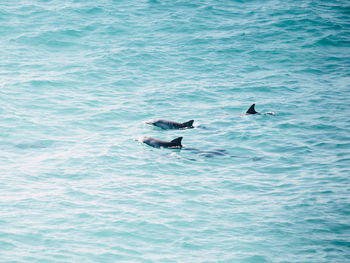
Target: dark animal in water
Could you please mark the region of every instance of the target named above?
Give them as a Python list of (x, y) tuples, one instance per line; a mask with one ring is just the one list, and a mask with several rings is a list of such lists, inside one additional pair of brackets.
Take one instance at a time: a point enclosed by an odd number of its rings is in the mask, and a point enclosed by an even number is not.
[[(255, 104), (252, 104), (248, 110), (246, 111), (246, 115), (260, 114), (258, 115), (262, 114), (258, 112), (255, 110)], [(276, 115), (272, 112), (268, 112), (266, 113), (262, 113), (265, 115)]]
[(153, 147), (158, 148), (164, 148), (177, 149), (181, 149), (182, 147), (182, 146), (181, 142), (183, 137), (179, 137), (171, 141), (164, 141), (149, 137), (144, 137), (139, 141)]
[(193, 125), (194, 120), (192, 120), (182, 123), (180, 123), (168, 120), (158, 119), (159, 120), (149, 121), (151, 122), (146, 122), (146, 124), (153, 125), (159, 127), (163, 129), (183, 129), (194, 128)]

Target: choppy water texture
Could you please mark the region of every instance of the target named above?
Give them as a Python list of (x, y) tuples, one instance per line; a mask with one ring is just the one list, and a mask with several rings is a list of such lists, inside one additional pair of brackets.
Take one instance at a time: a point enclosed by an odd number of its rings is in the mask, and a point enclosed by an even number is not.
[[(350, 73), (350, 6), (348, 1), (260, 1), (196, 0), (148, 1), (86, 0), (18, 1), (2, 0), (0, 7), (0, 262), (190, 262), (350, 262), (350, 132)], [(183, 135), (183, 144), (192, 150), (177, 150), (155, 149), (135, 141), (140, 136), (151, 136), (166, 141)], [(163, 118), (181, 122), (193, 119), (201, 128), (167, 131), (147, 126), (142, 123), (155, 118)], [(243, 114), (253, 102), (259, 112), (276, 112), (276, 116), (265, 115), (247, 116)]]

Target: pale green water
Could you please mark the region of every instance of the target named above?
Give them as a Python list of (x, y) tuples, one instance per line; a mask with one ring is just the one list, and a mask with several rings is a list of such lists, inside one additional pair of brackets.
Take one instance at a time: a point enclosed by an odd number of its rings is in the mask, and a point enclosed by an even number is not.
[[(350, 262), (350, 164), (350, 108), (349, 104), (350, 82), (350, 6), (348, 1), (160, 1), (22, 1), (0, 2), (0, 121), (0, 262), (336, 262)], [(198, 151), (155, 149), (133, 140), (141, 136), (152, 136), (166, 141), (183, 135), (183, 144)], [(155, 118), (163, 118), (181, 122), (193, 119), (201, 128), (179, 131), (166, 131), (146, 126), (143, 122)], [(247, 116), (243, 114), (253, 102), (259, 112), (273, 111), (278, 115)], [(225, 156), (207, 156), (207, 151), (226, 150)]]

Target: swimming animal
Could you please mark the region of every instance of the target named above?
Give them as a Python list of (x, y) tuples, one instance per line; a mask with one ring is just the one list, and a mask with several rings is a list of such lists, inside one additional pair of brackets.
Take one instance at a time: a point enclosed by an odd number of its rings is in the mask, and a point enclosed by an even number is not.
[[(201, 157), (204, 157), (209, 158), (219, 156), (233, 158), (241, 158), (245, 159), (250, 157), (232, 155), (225, 150), (226, 149), (203, 150), (187, 147), (183, 147), (181, 143), (183, 137), (179, 137), (171, 141), (164, 141), (149, 137), (143, 137), (142, 139), (138, 139), (138, 141), (146, 144), (153, 147), (158, 148), (164, 148), (184, 150), (197, 155)], [(181, 158), (188, 159), (186, 160), (196, 161), (196, 159), (192, 158), (190, 158), (173, 153), (172, 152), (171, 156), (175, 156)], [(261, 158), (263, 157), (257, 158), (259, 157), (255, 157), (251, 159), (255, 161), (262, 159)]]
[(144, 137), (139, 141), (153, 147), (158, 148), (164, 148), (177, 149), (181, 149), (182, 147), (182, 146), (181, 142), (183, 137), (179, 137), (171, 141), (164, 141), (149, 137)]
[(205, 150), (201, 150), (196, 148), (187, 147), (183, 147), (185, 148), (182, 148), (182, 152), (184, 150), (198, 155), (202, 157), (206, 157), (208, 158), (216, 156), (236, 157), (239, 157), (237, 156), (231, 155), (224, 149)]
[[(258, 112), (255, 110), (255, 104), (252, 104), (248, 110), (247, 110), (245, 114), (247, 115), (260, 114), (258, 115), (262, 114)], [(265, 115), (276, 115), (272, 112), (268, 112), (266, 113), (262, 113)]]
[(255, 104), (252, 104), (248, 110), (246, 111), (246, 115), (253, 114), (257, 114), (258, 113), (255, 109)]
[(148, 122), (145, 123), (147, 124), (156, 126), (166, 130), (167, 129), (183, 129), (194, 128), (193, 125), (194, 120), (192, 120), (182, 123), (180, 123), (168, 120), (160, 119)]

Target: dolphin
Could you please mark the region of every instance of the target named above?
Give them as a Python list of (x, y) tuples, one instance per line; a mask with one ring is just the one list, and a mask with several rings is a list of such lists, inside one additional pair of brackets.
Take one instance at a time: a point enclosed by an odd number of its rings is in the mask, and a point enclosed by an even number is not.
[[(219, 156), (233, 158), (241, 158), (246, 159), (250, 157), (232, 155), (229, 153), (224, 149), (205, 150), (201, 150), (196, 148), (187, 147), (183, 147), (181, 143), (183, 137), (179, 137), (174, 139), (170, 141), (164, 141), (149, 137), (144, 137), (139, 139), (135, 139), (135, 140), (146, 144), (155, 148), (163, 148), (176, 149), (185, 150), (191, 153), (196, 154), (201, 157), (204, 157), (209, 158)], [(197, 161), (197, 160), (193, 158), (189, 158), (182, 156), (181, 157), (176, 154), (176, 155), (171, 154), (170, 156), (175, 156), (181, 158), (182, 158), (193, 161)], [(262, 157), (255, 157), (251, 160), (256, 161), (262, 159)]]
[(146, 124), (153, 125), (161, 128), (166, 130), (169, 129), (183, 129), (194, 128), (193, 125), (194, 120), (192, 120), (182, 123), (180, 123), (168, 120), (160, 119), (157, 120), (146, 122)]
[[(248, 110), (247, 110), (245, 114), (247, 115), (251, 115), (256, 114), (260, 115), (262, 113), (257, 112), (255, 109), (255, 104), (252, 104)], [(264, 115), (276, 115), (272, 112), (266, 112), (268, 113), (264, 113)]]
[(255, 104), (252, 104), (248, 110), (246, 111), (246, 115), (253, 114), (257, 114), (258, 113), (255, 109)]
[(181, 142), (183, 137), (179, 137), (170, 141), (164, 141), (149, 137), (144, 137), (139, 141), (153, 147), (158, 148), (164, 148), (177, 149), (181, 149), (182, 147), (182, 146)]
[(201, 150), (196, 148), (186, 147), (185, 147), (181, 149), (184, 150), (185, 150), (203, 157), (208, 157), (208, 158), (216, 156), (221, 156), (232, 157), (234, 158), (239, 156), (230, 155), (225, 149), (203, 150)]

